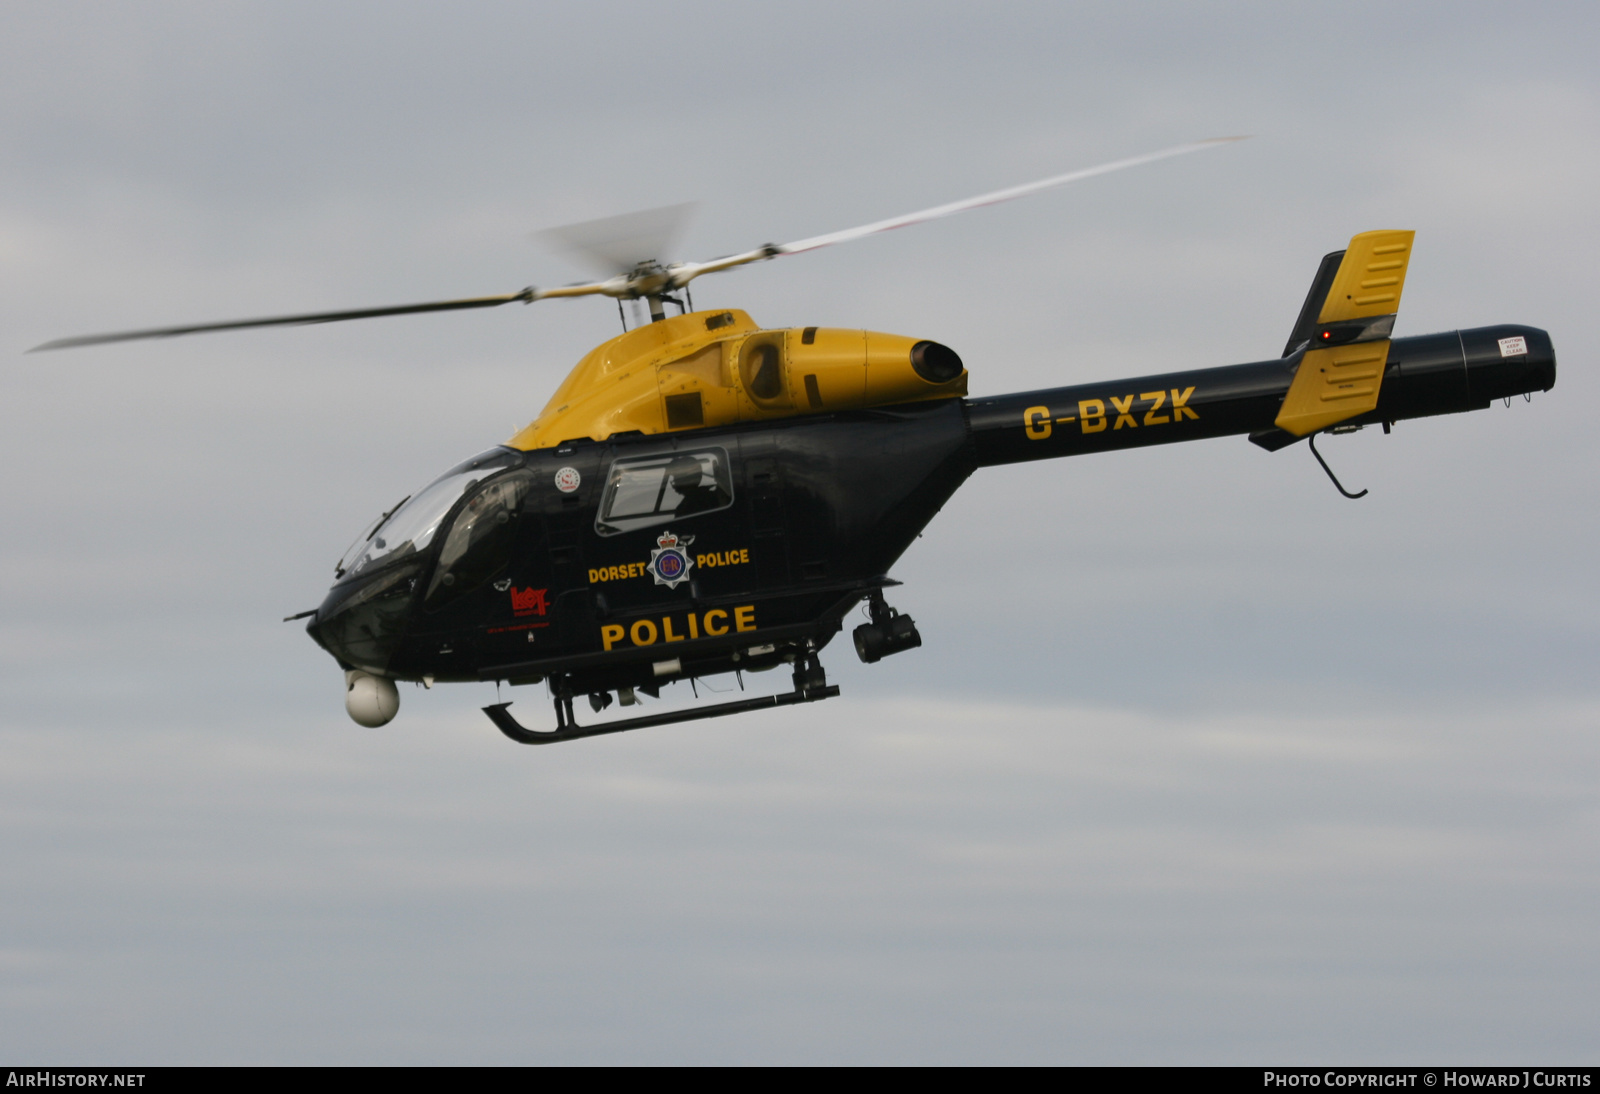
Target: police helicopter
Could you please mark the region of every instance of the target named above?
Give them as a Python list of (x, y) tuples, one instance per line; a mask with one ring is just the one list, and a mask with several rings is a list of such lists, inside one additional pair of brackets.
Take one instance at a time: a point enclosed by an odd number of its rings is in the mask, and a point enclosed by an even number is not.
[[(888, 603), (891, 567), (967, 477), (980, 467), (1240, 434), (1270, 452), (1304, 439), (1336, 487), (1351, 498), (1314, 446), (1316, 435), (1486, 407), (1494, 400), (1553, 387), (1556, 360), (1546, 331), (1508, 324), (1394, 339), (1392, 333), (1414, 239), (1410, 230), (1365, 231), (1322, 260), (1281, 355), (1270, 360), (979, 398), (968, 396), (968, 373), (955, 349), (913, 336), (820, 327), (766, 329), (740, 309), (694, 310), (688, 286), (701, 275), (820, 248), (1236, 140), (1222, 137), (1117, 161), (858, 227), (697, 263), (663, 261), (675, 210), (623, 216), (558, 230), (557, 238), (607, 264), (606, 279), (479, 298), (90, 335), (45, 343), (46, 349), (266, 326), (308, 324), (599, 295), (647, 303), (650, 317), (580, 359), (537, 418), (505, 443), (464, 461), (378, 517), (335, 566), (335, 582), (318, 608), (293, 616), (345, 671), (347, 713), (362, 726), (383, 726), (398, 712), (397, 681), (546, 683), (555, 705), (554, 728), (526, 729), (501, 702), (483, 709), (511, 741), (542, 744), (837, 697), (818, 658), (859, 604), (869, 617), (851, 632), (856, 655), (868, 664), (922, 645), (914, 620)], [(790, 666), (791, 691), (579, 726), (573, 703), (632, 706), (671, 683)]]

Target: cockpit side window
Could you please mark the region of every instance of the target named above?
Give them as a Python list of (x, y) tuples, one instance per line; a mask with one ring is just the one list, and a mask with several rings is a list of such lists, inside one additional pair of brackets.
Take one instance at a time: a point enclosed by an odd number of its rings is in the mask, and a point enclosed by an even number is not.
[(443, 543), (425, 598), (427, 609), (434, 610), (483, 585), (503, 569), (509, 560), (516, 537), (517, 524), (525, 509), (533, 477), (527, 471), (514, 471), (495, 478), (469, 496), (455, 516)]
[(711, 448), (692, 451), (619, 459), (611, 465), (595, 528), (603, 537), (727, 508), (733, 501), (732, 477), (725, 449)]
[(356, 575), (380, 562), (385, 564), (424, 552), (436, 535), (441, 523), (460, 498), (484, 480), (522, 462), (522, 454), (503, 448), (489, 451), (459, 465), (391, 512), (349, 552), (338, 568), (340, 578)]

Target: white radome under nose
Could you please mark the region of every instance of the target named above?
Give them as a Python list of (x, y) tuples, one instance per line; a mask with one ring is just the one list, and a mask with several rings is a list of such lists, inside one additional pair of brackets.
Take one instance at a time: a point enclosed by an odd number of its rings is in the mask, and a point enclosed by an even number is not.
[(345, 703), (348, 714), (357, 723), (366, 727), (380, 727), (391, 721), (397, 713), (399, 705), (399, 694), (393, 681), (364, 672), (352, 670), (346, 672), (346, 696)]

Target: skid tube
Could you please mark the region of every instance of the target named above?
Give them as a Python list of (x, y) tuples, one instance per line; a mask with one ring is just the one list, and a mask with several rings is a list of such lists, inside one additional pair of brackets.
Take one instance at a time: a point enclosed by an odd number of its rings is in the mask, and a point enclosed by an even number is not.
[(511, 702), (495, 704), (482, 708), (497, 728), (514, 742), (531, 745), (544, 745), (662, 725), (672, 724), (822, 700), (839, 696), (840, 690), (836, 684), (818, 687), (798, 687), (793, 692), (620, 720), (586, 727), (579, 726), (573, 717), (570, 697), (555, 699), (558, 728), (548, 731), (532, 731), (519, 724), (508, 711)]

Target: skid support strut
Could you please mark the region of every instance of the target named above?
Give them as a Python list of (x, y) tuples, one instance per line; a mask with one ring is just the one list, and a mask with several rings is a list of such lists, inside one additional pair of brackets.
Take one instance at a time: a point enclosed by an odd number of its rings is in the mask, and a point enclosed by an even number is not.
[(556, 698), (557, 728), (549, 731), (533, 731), (522, 726), (509, 713), (510, 702), (486, 706), (483, 710), (502, 733), (513, 741), (523, 744), (542, 745), (657, 726), (817, 701), (838, 696), (840, 691), (837, 685), (826, 685), (820, 664), (813, 656), (796, 668), (796, 690), (790, 693), (743, 700), (690, 709), (625, 719), (586, 727), (579, 726), (574, 718), (570, 696)]

